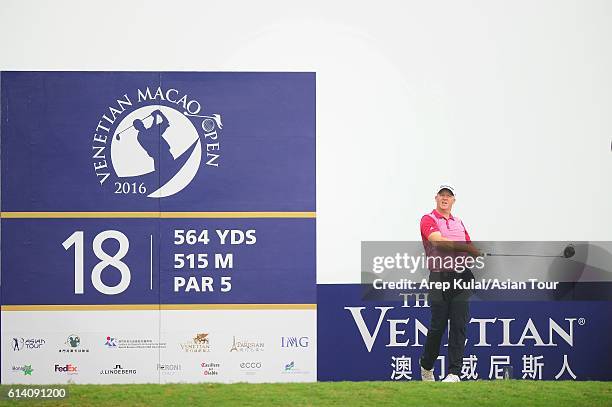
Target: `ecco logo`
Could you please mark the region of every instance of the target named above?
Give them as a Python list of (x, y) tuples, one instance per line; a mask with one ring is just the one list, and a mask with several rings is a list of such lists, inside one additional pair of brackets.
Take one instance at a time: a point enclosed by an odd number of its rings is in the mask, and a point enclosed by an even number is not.
[(240, 365), (241, 368), (256, 369), (257, 369), (261, 368), (262, 364), (261, 362), (242, 362)]

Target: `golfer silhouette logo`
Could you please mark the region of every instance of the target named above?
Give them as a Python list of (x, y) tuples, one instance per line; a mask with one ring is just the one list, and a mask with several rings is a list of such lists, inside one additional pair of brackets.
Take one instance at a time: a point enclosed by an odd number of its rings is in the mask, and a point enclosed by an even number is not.
[(119, 123), (114, 133), (111, 145), (111, 162), (118, 178), (127, 178), (132, 182), (136, 176), (139, 181), (146, 181), (147, 189), (151, 190), (151, 185), (157, 188), (146, 196), (152, 198), (160, 198), (173, 195), (185, 188), (195, 177), (200, 166), (202, 153), (202, 144), (196, 128), (188, 118), (181, 112), (168, 106), (156, 105), (149, 105), (137, 109), (131, 112)]
[(13, 347), (12, 345), (13, 351), (18, 351), (23, 349), (24, 345), (24, 339), (22, 338), (13, 338)]
[[(159, 171), (159, 161), (161, 161), (161, 157), (157, 156), (158, 138), (159, 136), (159, 154), (170, 155), (170, 146), (167, 141), (163, 138), (163, 135), (170, 125), (168, 120), (164, 114), (159, 110), (154, 110), (148, 117), (152, 117), (153, 121), (150, 127), (147, 129), (141, 119), (134, 119), (133, 126), (137, 132), (137, 140), (147, 153), (154, 163), (154, 170)], [(158, 118), (160, 118), (161, 122), (157, 123)]]

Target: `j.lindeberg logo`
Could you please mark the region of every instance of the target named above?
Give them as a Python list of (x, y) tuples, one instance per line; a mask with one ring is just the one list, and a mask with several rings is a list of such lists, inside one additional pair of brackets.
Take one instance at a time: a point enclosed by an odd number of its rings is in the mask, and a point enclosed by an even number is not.
[(166, 89), (143, 87), (119, 96), (101, 117), (94, 131), (92, 150), (93, 166), (99, 183), (103, 186), (111, 184), (114, 194), (131, 195), (144, 195), (150, 198), (164, 198), (178, 193), (191, 183), (200, 168), (204, 149), (206, 154), (205, 165), (219, 168), (220, 158), (219, 130), (222, 129), (221, 114), (206, 115), (202, 113), (202, 106), (199, 101), (195, 100), (173, 88)]

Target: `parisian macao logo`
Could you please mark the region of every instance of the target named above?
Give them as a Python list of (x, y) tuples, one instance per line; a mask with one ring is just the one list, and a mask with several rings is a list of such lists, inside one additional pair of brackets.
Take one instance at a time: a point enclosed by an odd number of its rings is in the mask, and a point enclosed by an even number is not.
[(264, 352), (265, 343), (257, 339), (245, 338), (236, 338), (236, 336), (233, 336), (233, 341), (231, 346), (229, 352)]
[(120, 195), (141, 195), (150, 198), (161, 198), (173, 195), (181, 191), (191, 183), (202, 166), (218, 168), (220, 164), (220, 131), (222, 127), (221, 114), (205, 114), (204, 109), (200, 102), (177, 89), (144, 86), (123, 94), (107, 106), (95, 128), (92, 147), (93, 168), (100, 185)]

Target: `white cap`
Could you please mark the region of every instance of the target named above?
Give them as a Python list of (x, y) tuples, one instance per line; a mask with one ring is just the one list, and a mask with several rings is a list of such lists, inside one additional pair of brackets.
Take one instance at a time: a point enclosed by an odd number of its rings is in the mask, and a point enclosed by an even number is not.
[(444, 184), (440, 184), (436, 190), (436, 196), (442, 189), (446, 189), (448, 190), (455, 196), (456, 194), (454, 185), (453, 185), (449, 183), (442, 183)]

